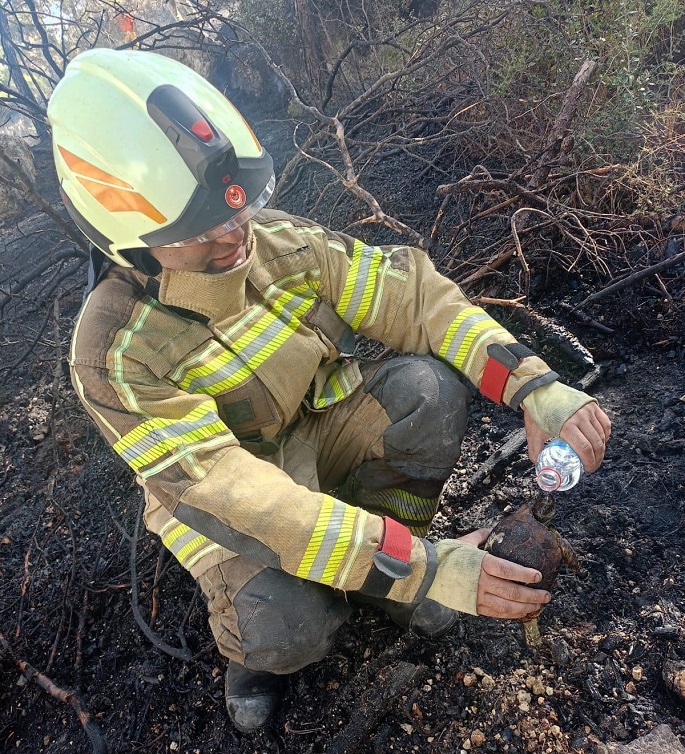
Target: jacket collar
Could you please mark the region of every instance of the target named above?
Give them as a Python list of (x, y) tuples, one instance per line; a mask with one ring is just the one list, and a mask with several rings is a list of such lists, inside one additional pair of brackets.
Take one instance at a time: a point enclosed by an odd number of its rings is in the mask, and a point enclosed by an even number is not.
[(214, 274), (163, 269), (160, 279), (159, 302), (165, 305), (193, 311), (206, 317), (212, 322), (219, 322), (242, 311), (246, 306), (246, 283), (247, 277), (254, 263), (255, 251), (255, 238), (251, 226), (247, 244), (247, 260), (237, 268), (222, 273)]

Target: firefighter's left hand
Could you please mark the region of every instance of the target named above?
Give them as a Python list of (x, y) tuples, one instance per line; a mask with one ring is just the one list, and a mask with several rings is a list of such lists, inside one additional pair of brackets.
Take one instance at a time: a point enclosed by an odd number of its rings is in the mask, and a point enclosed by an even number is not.
[[(603, 461), (607, 442), (611, 434), (611, 420), (595, 401), (584, 405), (569, 417), (562, 426), (559, 436), (573, 448), (580, 458), (586, 473), (591, 473), (597, 470)], [(524, 410), (524, 422), (530, 460), (535, 463), (539, 454), (550, 436), (536, 424), (528, 412)]]

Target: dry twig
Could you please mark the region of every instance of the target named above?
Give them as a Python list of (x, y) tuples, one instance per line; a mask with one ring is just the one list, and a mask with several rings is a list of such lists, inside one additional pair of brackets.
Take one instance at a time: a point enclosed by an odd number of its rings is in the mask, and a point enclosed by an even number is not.
[(677, 264), (681, 262), (685, 262), (685, 250), (668, 259), (662, 261), (631, 274), (626, 277), (587, 297), (574, 308), (579, 309), (604, 298), (618, 290), (622, 290), (642, 280)]
[(192, 659), (193, 653), (186, 647), (180, 649), (173, 647), (166, 642), (156, 633), (150, 627), (145, 621), (140, 611), (136, 562), (137, 546), (140, 530), (140, 521), (142, 517), (143, 501), (139, 505), (134, 526), (134, 531), (131, 537), (130, 552), (131, 586), (131, 602), (134, 619), (148, 640), (159, 650), (173, 657), (187, 662)]
[(90, 740), (95, 754), (107, 754), (106, 742), (91, 715), (75, 693), (57, 686), (51, 679), (31, 666), (27, 661), (15, 656), (11, 646), (2, 633), (0, 633), (0, 647), (13, 657), (22, 674), (28, 681), (32, 681), (53, 697), (72, 706), (76, 712), (78, 718)]

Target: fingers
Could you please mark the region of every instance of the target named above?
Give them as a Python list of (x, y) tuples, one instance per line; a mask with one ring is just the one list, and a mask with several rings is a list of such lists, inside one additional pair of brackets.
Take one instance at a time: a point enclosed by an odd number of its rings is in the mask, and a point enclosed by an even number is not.
[(485, 543), (493, 528), (484, 527), (457, 538), (461, 541), (467, 542), (477, 547), (479, 547)]
[(537, 569), (526, 567), (488, 553), (483, 560), (482, 565), (482, 571), (488, 575), (498, 579), (512, 582), (531, 583), (540, 583), (542, 575)]
[(595, 403), (588, 403), (572, 415), (564, 424), (560, 433), (560, 437), (567, 442), (578, 454), (587, 473), (593, 473), (601, 464), (604, 457), (606, 445), (611, 433), (611, 422), (603, 410)]
[(550, 439), (550, 435), (546, 434), (542, 429), (541, 430), (530, 416), (529, 412), (524, 410), (524, 424), (528, 449), (529, 458), (534, 465), (546, 442)]
[(537, 570), (518, 565), (509, 561), (487, 554), (483, 560), (478, 586), (477, 606), (478, 614), (484, 616), (507, 619), (521, 619), (538, 610), (552, 598), (548, 591), (526, 587), (525, 583), (538, 583), (542, 575)]

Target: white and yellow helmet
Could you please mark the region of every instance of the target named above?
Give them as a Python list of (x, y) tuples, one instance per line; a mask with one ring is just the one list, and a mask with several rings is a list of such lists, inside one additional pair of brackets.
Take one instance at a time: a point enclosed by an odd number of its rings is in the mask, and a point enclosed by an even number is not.
[(49, 102), (48, 116), (52, 129), (54, 158), (62, 196), (70, 215), (88, 239), (116, 264), (139, 267), (150, 246), (184, 246), (216, 238), (249, 221), (267, 202), (274, 188), (273, 162), (237, 109), (219, 91), (191, 69), (175, 61), (150, 52), (100, 49), (80, 53), (69, 63)]

